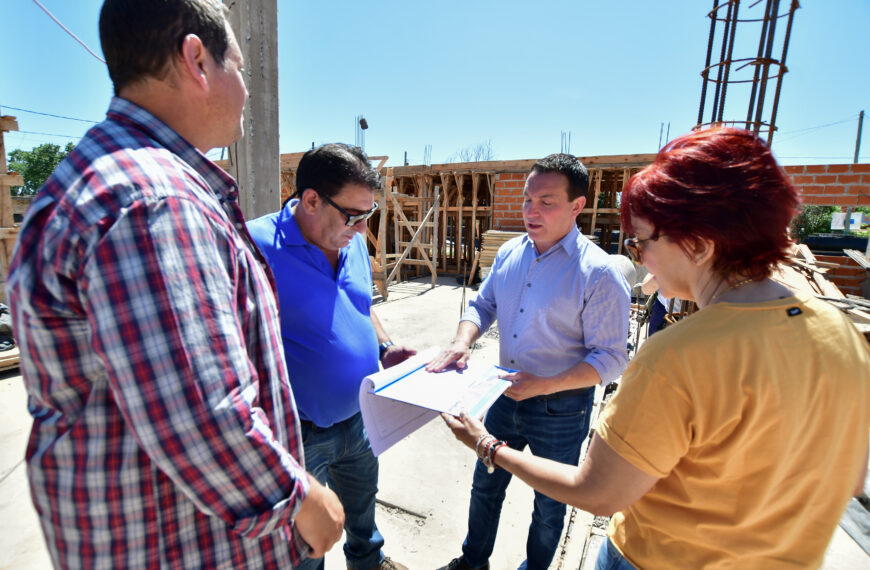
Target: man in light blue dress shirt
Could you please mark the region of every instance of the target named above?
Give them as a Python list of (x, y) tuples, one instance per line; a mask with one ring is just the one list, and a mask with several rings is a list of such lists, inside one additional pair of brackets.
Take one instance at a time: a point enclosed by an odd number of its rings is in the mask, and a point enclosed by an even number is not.
[[(630, 292), (624, 277), (606, 253), (580, 233), (575, 222), (586, 203), (588, 172), (574, 156), (556, 153), (538, 161), (531, 170), (524, 189), (523, 218), (527, 234), (508, 241), (498, 251), (490, 273), (464, 315), (451, 345), (427, 366), (437, 372), (452, 363), (464, 368), (474, 341), (498, 319), (501, 366), (517, 371), (503, 376), (513, 384), (488, 412), (485, 421), (488, 432), (517, 450), (529, 446), (534, 454), (563, 463), (578, 464), (582, 442), (587, 435), (596, 385), (615, 381), (626, 367)], [(448, 570), (489, 568), (488, 560), (493, 550), (502, 504), (511, 474), (498, 468), (491, 474), (479, 460), (474, 473), (467, 535), (463, 545), (463, 554), (444, 567)], [(547, 569), (560, 540), (566, 506), (536, 492), (527, 545), (527, 557), (520, 569)]]

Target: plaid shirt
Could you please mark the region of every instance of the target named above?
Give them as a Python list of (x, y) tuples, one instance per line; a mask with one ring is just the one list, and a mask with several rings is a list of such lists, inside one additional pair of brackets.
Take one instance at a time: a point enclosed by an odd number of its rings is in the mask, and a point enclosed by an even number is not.
[(284, 568), (297, 564), (309, 549), (290, 525), (308, 491), (295, 406), (283, 356), (276, 302), (270, 276), (245, 229), (234, 181), (156, 117), (130, 102), (115, 97), (104, 122), (94, 127), (48, 180), (25, 217), (11, 265), (8, 288), (33, 426), (26, 456), (33, 499), (55, 566), (77, 568)]

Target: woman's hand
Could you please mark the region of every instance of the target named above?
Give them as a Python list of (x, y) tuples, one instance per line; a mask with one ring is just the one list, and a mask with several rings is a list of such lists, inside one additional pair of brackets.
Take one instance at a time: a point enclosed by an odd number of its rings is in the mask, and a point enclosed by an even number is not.
[(442, 418), (458, 440), (469, 448), (473, 450), (480, 437), (486, 433), (486, 429), (481, 421), (468, 415), (463, 410), (458, 417), (445, 413), (441, 413)]

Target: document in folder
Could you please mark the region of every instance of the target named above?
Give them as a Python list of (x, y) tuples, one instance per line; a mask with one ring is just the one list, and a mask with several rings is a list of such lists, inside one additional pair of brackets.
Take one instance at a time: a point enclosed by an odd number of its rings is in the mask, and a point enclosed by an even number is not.
[(360, 406), (364, 422), (374, 454), (379, 455), (394, 444), (443, 412), (457, 415), (463, 410), (470, 415), (481, 416), (503, 392), (510, 386), (510, 382), (497, 378), (504, 371), (496, 366), (479, 362), (469, 361), (466, 368), (459, 370), (452, 368), (436, 373), (426, 371), (424, 366), (440, 352), (439, 347), (432, 347), (398, 365), (368, 376), (363, 381), (360, 388)]

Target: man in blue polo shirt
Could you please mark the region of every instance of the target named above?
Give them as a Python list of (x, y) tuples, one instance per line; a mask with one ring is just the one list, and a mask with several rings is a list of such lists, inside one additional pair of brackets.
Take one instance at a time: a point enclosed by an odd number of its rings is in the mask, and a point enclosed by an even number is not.
[[(367, 220), (377, 208), (373, 193), (379, 186), (379, 177), (360, 148), (342, 144), (327, 144), (305, 153), (297, 169), (295, 194), (278, 212), (248, 222), (248, 230), (271, 267), (277, 287), (283, 345), (293, 391), (299, 411), (306, 466), (315, 477), (336, 492), (346, 512), (344, 549), (348, 568), (406, 568), (385, 557), (381, 549), (384, 541), (375, 523), (375, 497), (377, 492), (378, 462), (372, 451), (361, 420), (358, 398), (361, 379), (379, 369), (378, 362), (390, 368), (416, 352), (393, 344), (372, 309), (372, 280), (370, 263), (364, 236)], [(308, 559), (300, 568), (324, 568), (324, 561)]]

